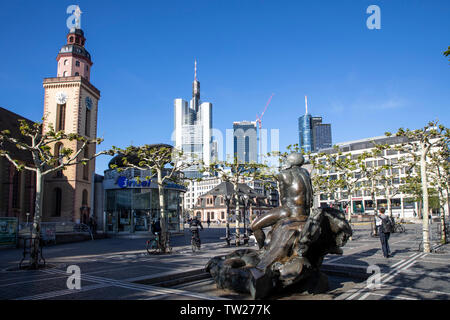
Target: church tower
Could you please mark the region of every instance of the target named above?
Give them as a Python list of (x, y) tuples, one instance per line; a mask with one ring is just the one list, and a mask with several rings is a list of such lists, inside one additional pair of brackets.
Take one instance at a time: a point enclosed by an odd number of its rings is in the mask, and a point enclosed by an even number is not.
[[(66, 40), (66, 44), (62, 46), (57, 56), (57, 77), (43, 79), (43, 86), (45, 91), (44, 100), (44, 111), (43, 132), (48, 131), (51, 124), (56, 131), (63, 131), (67, 134), (74, 133), (84, 136), (89, 139), (97, 138), (97, 125), (98, 103), (100, 96), (100, 91), (90, 83), (91, 68), (93, 64), (89, 53), (85, 48), (86, 39), (79, 25), (69, 30)], [(69, 221), (87, 223), (90, 215), (93, 184), (95, 168), (95, 158), (85, 165), (81, 164), (70, 166), (64, 170), (50, 174), (46, 178), (44, 185), (43, 221)], [(77, 141), (71, 141), (67, 140), (51, 145), (54, 154), (58, 154), (62, 147), (70, 148), (75, 152), (81, 147), (82, 143)], [(79, 159), (91, 157), (96, 151), (96, 145), (89, 145), (80, 156)]]

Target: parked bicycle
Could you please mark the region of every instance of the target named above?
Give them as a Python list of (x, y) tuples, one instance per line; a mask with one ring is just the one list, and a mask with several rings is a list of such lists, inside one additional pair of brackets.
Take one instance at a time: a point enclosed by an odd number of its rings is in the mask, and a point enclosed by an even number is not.
[[(404, 233), (406, 230), (404, 226), (400, 223), (396, 222), (394, 218), (392, 217), (390, 218), (394, 226), (393, 234), (394, 233)], [(404, 220), (400, 220), (401, 223)]]
[[(154, 238), (146, 241), (146, 249), (149, 255), (150, 254), (158, 254), (164, 252), (162, 244), (160, 240), (160, 236), (159, 232), (156, 232)], [(170, 253), (172, 252), (172, 248), (170, 245), (170, 233), (167, 233), (167, 239), (166, 243), (167, 243), (166, 249), (166, 253)]]

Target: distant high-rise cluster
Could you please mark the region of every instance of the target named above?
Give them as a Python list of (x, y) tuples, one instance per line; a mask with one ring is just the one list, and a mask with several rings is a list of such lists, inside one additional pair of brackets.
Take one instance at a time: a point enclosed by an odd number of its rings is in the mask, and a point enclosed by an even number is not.
[(256, 122), (244, 121), (238, 122), (233, 122), (234, 150), (234, 154), (237, 158), (240, 163), (244, 163), (257, 162), (257, 135)]
[(328, 148), (332, 146), (331, 124), (322, 124), (322, 117), (312, 117), (308, 112), (307, 99), (305, 95), (305, 106), (306, 110), (305, 115), (299, 117), (298, 121), (299, 131), (299, 147), (303, 149), (306, 152), (315, 152), (319, 150), (324, 148)]

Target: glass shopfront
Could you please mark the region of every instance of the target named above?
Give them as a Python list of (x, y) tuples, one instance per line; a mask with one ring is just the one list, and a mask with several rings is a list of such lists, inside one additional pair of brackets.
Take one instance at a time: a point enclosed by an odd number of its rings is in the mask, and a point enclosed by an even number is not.
[[(105, 189), (105, 212), (106, 230), (111, 233), (124, 232), (132, 233), (140, 231), (150, 231), (151, 222), (160, 217), (160, 211), (158, 190), (155, 188), (140, 188)], [(166, 206), (165, 210), (167, 217), (169, 231), (175, 232), (180, 230), (180, 217), (182, 212), (181, 201), (183, 190), (179, 189), (165, 189), (164, 192)]]

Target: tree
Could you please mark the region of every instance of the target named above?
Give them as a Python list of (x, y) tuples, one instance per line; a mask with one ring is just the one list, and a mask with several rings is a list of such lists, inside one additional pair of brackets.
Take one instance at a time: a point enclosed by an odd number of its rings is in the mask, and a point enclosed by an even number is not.
[(263, 169), (267, 169), (267, 165), (255, 163), (240, 163), (236, 155), (234, 155), (233, 162), (221, 161), (212, 162), (207, 166), (202, 164), (201, 172), (210, 174), (215, 176), (216, 175), (224, 182), (229, 182), (233, 185), (236, 208), (235, 210), (236, 220), (236, 246), (240, 246), (240, 231), (239, 227), (240, 221), (240, 201), (238, 192), (239, 188), (239, 183), (244, 183), (246, 178), (250, 178), (263, 181), (270, 179), (273, 176), (269, 173), (263, 173)]
[[(443, 52), (443, 55), (447, 57), (449, 57), (450, 55), (450, 45), (447, 50)], [(450, 61), (450, 58), (449, 59)]]
[[(450, 176), (450, 151), (447, 145), (443, 148), (430, 152), (430, 159), (431, 157), (430, 166), (430, 182), (431, 186), (437, 190), (438, 196), (438, 203), (440, 215), (442, 233), (441, 234), (441, 242), (445, 244), (447, 241), (446, 234), (445, 211), (450, 214), (449, 192)], [(447, 206), (447, 210), (445, 210), (445, 206)]]
[[(169, 182), (178, 183), (182, 182), (186, 179), (180, 172), (199, 163), (194, 160), (189, 161), (181, 151), (169, 145), (156, 144), (156, 145), (130, 146), (124, 149), (113, 146), (111, 151), (121, 157), (122, 164), (127, 168), (133, 168), (144, 171), (148, 171), (149, 174), (144, 178), (151, 181), (154, 177), (158, 186), (158, 191), (160, 211), (161, 236), (160, 243), (162, 248), (162, 252), (166, 252), (169, 246), (168, 226), (166, 207), (166, 200), (164, 196), (164, 188)], [(111, 165), (112, 170), (116, 168), (119, 172), (124, 169), (115, 164)]]
[[(431, 148), (445, 148), (448, 144), (450, 140), (450, 129), (446, 128), (436, 120), (429, 122), (423, 129), (412, 130), (400, 128), (395, 135), (407, 138), (407, 142), (402, 143), (400, 147), (401, 150), (410, 154), (414, 160), (415, 159), (419, 158), (420, 170), (420, 180), (422, 192), (423, 211), (423, 234), (424, 252), (430, 252), (429, 221), (428, 222), (429, 206), (429, 198), (428, 191), (429, 185), (427, 171), (427, 162)], [(390, 136), (392, 134), (387, 131), (386, 135)]]
[[(107, 151), (102, 151), (94, 154), (88, 158), (84, 158), (84, 151), (90, 144), (98, 145), (104, 140), (100, 138), (93, 139), (89, 139), (81, 135), (73, 133), (66, 134), (65, 132), (61, 131), (56, 132), (50, 123), (48, 129), (45, 133), (42, 133), (42, 123), (30, 123), (24, 120), (19, 120), (19, 129), (22, 137), (12, 137), (10, 130), (4, 130), (0, 132), (0, 156), (4, 157), (19, 170), (26, 170), (36, 172), (36, 192), (35, 213), (32, 226), (32, 239), (34, 239), (34, 244), (31, 249), (30, 259), (32, 268), (38, 268), (39, 257), (38, 259), (43, 199), (44, 193), (43, 185), (45, 176), (73, 165), (81, 164), (86, 165), (91, 160), (102, 154), (107, 154)], [(33, 166), (29, 166), (25, 164), (19, 159), (15, 159), (11, 152), (11, 148), (25, 151), (30, 153), (33, 161)], [(63, 147), (56, 152), (52, 152), (52, 147), (60, 142), (63, 145), (68, 142), (76, 142), (76, 148)]]

